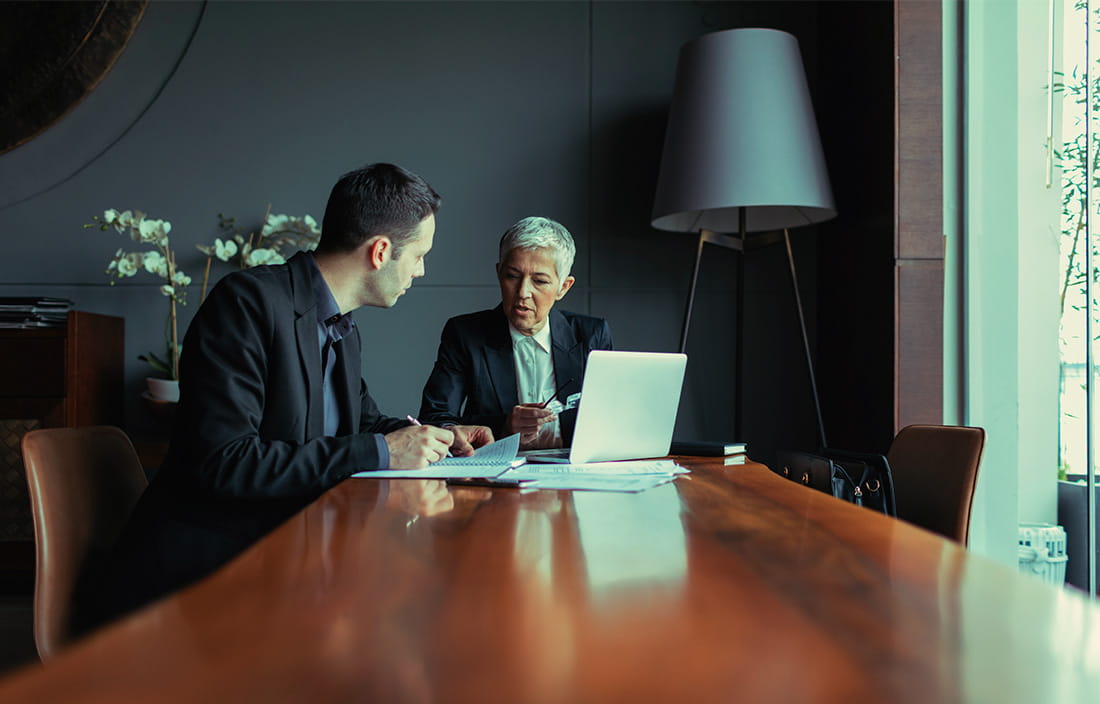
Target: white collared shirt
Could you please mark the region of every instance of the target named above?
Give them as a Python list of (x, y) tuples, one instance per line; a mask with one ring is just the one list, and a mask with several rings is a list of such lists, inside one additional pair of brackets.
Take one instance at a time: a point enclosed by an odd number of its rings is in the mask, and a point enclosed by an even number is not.
[[(523, 335), (509, 323), (509, 329), (512, 340), (519, 403), (542, 403), (551, 397), (556, 390), (553, 366), (551, 334), (549, 321), (541, 330), (532, 336)], [(543, 425), (532, 447), (537, 448), (562, 447), (562, 440), (559, 421), (555, 420)]]

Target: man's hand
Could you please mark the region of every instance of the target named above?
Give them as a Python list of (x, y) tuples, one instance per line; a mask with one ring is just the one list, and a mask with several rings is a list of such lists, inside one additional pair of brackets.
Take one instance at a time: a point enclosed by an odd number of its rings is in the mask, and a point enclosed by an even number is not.
[(454, 506), (454, 500), (449, 492), (446, 481), (435, 479), (425, 480), (392, 480), (389, 485), (389, 495), (385, 504), (414, 517), (425, 516), (431, 516), (451, 510)]
[(543, 425), (556, 419), (556, 414), (550, 410), (542, 407), (540, 403), (528, 403), (514, 406), (505, 423), (505, 434), (510, 435), (517, 432), (521, 435), (520, 440), (522, 450), (530, 443), (534, 441)]
[(387, 434), (384, 437), (390, 452), (390, 468), (409, 469), (419, 469), (446, 456), (447, 450), (454, 441), (454, 433), (448, 429), (425, 425), (405, 427)]
[(453, 456), (469, 456), (473, 454), (475, 449), (493, 442), (494, 438), (491, 430), (485, 426), (463, 425), (455, 425), (448, 428), (454, 432), (455, 439), (450, 449)]

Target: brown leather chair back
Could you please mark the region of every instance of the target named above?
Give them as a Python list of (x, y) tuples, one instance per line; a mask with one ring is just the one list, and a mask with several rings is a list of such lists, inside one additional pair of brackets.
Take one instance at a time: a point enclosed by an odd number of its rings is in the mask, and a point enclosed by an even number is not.
[(985, 441), (985, 432), (982, 428), (958, 426), (910, 425), (900, 430), (890, 446), (887, 457), (893, 476), (898, 517), (966, 545), (976, 479)]
[(21, 441), (31, 502), (36, 548), (36, 573), (34, 603), (34, 634), (37, 650), (43, 660), (50, 658), (73, 636), (71, 626), (73, 599), (77, 582), (90, 561), (109, 552), (147, 484), (145, 473), (129, 438), (118, 427), (97, 427), (44, 429), (27, 432)]

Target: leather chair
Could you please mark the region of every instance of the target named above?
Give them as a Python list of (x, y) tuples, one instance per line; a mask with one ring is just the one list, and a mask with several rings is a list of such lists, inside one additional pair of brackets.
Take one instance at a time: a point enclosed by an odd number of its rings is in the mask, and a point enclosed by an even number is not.
[(33, 625), (36, 647), (42, 660), (49, 659), (78, 634), (74, 631), (74, 598), (78, 582), (83, 575), (96, 568), (96, 562), (110, 551), (148, 482), (140, 461), (128, 437), (118, 427), (96, 427), (44, 429), (29, 432), (22, 437), (22, 449), (31, 503), (36, 549), (36, 566)]
[(985, 441), (985, 432), (983, 428), (958, 426), (911, 425), (901, 429), (891, 444), (887, 457), (893, 476), (898, 517), (966, 545), (976, 479)]

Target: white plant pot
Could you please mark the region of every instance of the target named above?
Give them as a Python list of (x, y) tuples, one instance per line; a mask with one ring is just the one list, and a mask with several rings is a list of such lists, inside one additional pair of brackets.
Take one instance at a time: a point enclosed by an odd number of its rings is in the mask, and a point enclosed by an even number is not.
[(175, 403), (179, 401), (179, 386), (177, 380), (170, 380), (148, 377), (146, 381), (149, 396), (155, 400)]

